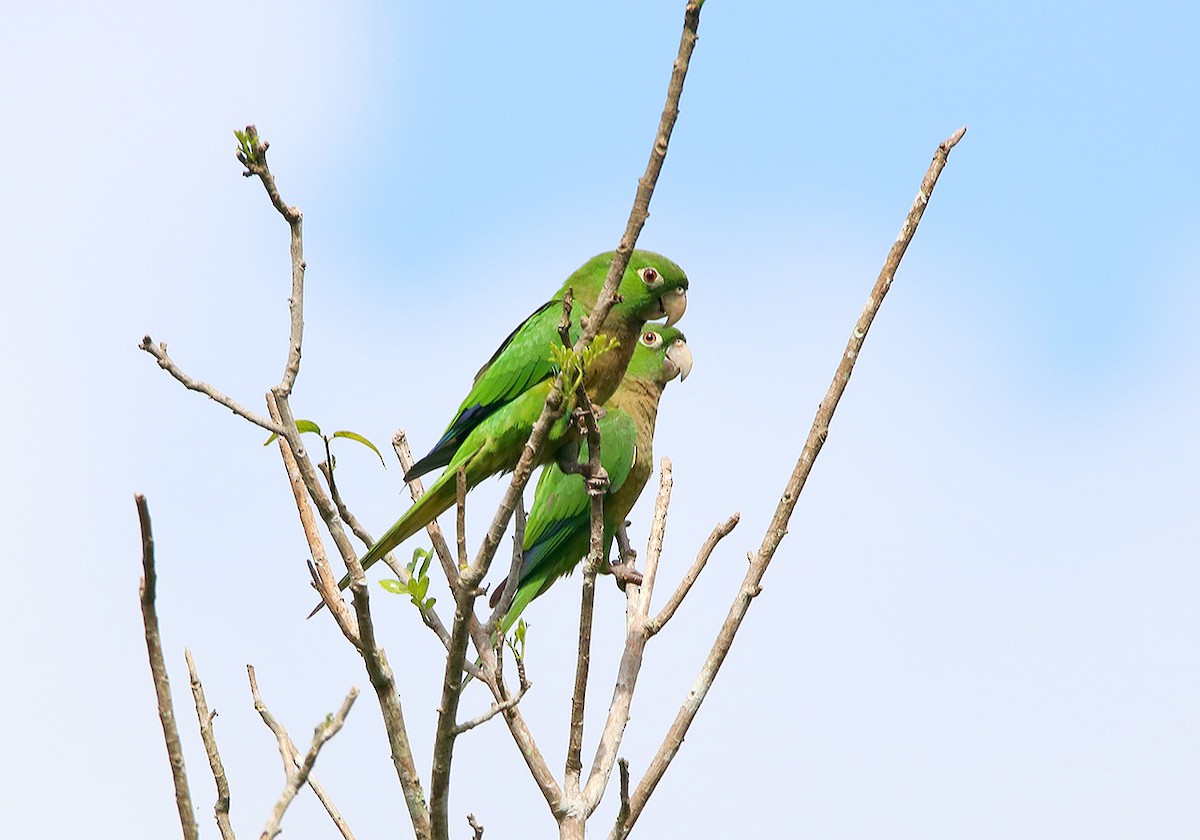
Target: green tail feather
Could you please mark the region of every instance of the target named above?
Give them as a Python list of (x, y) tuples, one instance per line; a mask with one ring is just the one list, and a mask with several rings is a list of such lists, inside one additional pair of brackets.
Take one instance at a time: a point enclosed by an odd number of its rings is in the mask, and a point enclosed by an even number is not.
[[(377, 540), (360, 560), (362, 567), (366, 570), (397, 546), (423, 529), (439, 515), (455, 503), (457, 494), (456, 472), (445, 471), (434, 483), (405, 513), (384, 535)], [(339, 589), (344, 589), (351, 583), (348, 573), (339, 583)]]
[[(455, 503), (457, 495), (456, 472), (445, 471), (420, 499), (412, 505), (398, 521), (361, 557), (360, 562), (365, 571), (394, 548), (424, 528), (439, 515)], [(344, 590), (350, 585), (351, 577), (348, 572), (339, 582), (339, 589)], [(323, 608), (323, 601), (309, 614), (310, 618)]]

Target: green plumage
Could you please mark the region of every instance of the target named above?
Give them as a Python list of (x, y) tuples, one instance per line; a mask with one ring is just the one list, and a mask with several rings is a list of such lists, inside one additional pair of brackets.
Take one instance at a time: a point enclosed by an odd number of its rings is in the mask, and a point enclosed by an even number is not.
[[(476, 376), (473, 386), (437, 445), (405, 475), (408, 481), (442, 465), (447, 468), (428, 490), (361, 558), (366, 569), (390, 550), (422, 529), (456, 501), (456, 472), (462, 467), (469, 490), (489, 476), (513, 470), (550, 391), (556, 371), (551, 348), (562, 345), (558, 330), (567, 288), (573, 289), (570, 335), (574, 341), (581, 332), (581, 320), (596, 304), (614, 254), (610, 252), (592, 258), (569, 277), (557, 294), (511, 333)], [(619, 298), (598, 333), (615, 340), (618, 346), (597, 358), (585, 374), (589, 395), (598, 405), (611, 398), (624, 374), (646, 320), (667, 316), (667, 324), (674, 323), (685, 312), (688, 277), (677, 265), (659, 254), (635, 249), (618, 287)], [(576, 439), (568, 419), (575, 400), (568, 393), (566, 411), (551, 430), (539, 464), (553, 460), (558, 452)]]
[[(598, 422), (601, 438), (601, 462), (611, 481), (604, 502), (604, 557), (606, 561), (617, 529), (623, 523), (646, 484), (654, 466), (652, 444), (659, 401), (667, 382), (679, 375), (686, 377), (691, 367), (691, 356), (683, 336), (676, 328), (648, 325), (642, 334), (620, 386), (604, 406), (604, 415)], [(565, 473), (552, 463), (541, 474), (525, 530), (524, 557), (516, 596), (501, 625), (501, 632), (507, 632), (530, 602), (547, 590), (557, 578), (573, 570), (590, 549), (590, 501), (583, 476)], [(586, 463), (588, 455), (586, 441), (581, 448), (580, 463)], [(498, 584), (493, 597), (497, 602), (505, 584)]]

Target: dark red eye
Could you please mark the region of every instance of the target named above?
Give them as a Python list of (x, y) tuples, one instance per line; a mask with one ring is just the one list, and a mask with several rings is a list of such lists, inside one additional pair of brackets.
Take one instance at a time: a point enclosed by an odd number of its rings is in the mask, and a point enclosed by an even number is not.
[(657, 338), (657, 334), (651, 331), (648, 331), (644, 333), (642, 338), (644, 343), (649, 344), (653, 344)]
[(652, 267), (647, 267), (642, 270), (641, 276), (644, 282), (650, 285), (654, 284), (659, 278), (658, 272)]

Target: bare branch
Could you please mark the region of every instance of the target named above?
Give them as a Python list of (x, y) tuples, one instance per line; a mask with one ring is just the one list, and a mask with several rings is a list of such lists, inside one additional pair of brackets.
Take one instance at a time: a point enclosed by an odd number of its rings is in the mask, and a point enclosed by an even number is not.
[[(545, 799), (552, 813), (558, 814), (562, 807), (562, 792), (545, 758), (540, 751), (533, 735), (521, 714), (519, 705), (513, 704), (503, 710), (502, 715), (518, 748), (520, 753)], [(498, 677), (494, 683), (489, 684), (498, 703), (506, 703), (514, 697), (503, 682)], [(488, 654), (480, 653), (487, 661)]]
[(615, 827), (609, 840), (620, 840), (628, 834), (671, 761), (677, 753), (690, 726), (730, 648), (752, 600), (761, 590), (761, 579), (787, 529), (787, 525), (817, 456), (826, 440), (833, 414), (845, 390), (870, 326), (892, 282), (903, 255), (915, 232), (940, 174), (946, 165), (949, 152), (965, 133), (965, 127), (940, 144), (923, 179), (917, 196), (888, 255), (867, 302), (855, 325), (825, 398), (818, 409), (804, 446), (758, 552), (752, 555), (750, 565), (718, 636), (670, 730), (630, 799), (630, 816), (619, 833)]
[[(324, 490), (317, 472), (307, 454), (293, 415), (285, 388), (282, 384), (267, 394), (268, 406), (281, 428), (281, 449), (302, 521), (311, 516), (307, 500), (311, 497), (351, 576), (351, 588), (357, 626), (357, 642), (343, 602), (314, 525), (305, 529), (317, 568), (321, 594), (343, 633), (360, 651), (382, 712), (393, 762), (417, 837), (423, 839), (429, 837), (429, 815), (419, 775), (416, 770), (400, 701), (386, 653), (376, 642), (365, 575), (332, 501)], [(299, 309), (296, 301), (303, 293), (301, 286), (293, 290), (293, 315)]]
[[(457, 584), (458, 571), (442, 531), (435, 518), (425, 527), (452, 589)], [(405, 433), (402, 429), (396, 432), (391, 443), (405, 474), (410, 470), (414, 462)], [(410, 494), (414, 504), (424, 493), (423, 483), (420, 478), (414, 478), (408, 482)]]
[(466, 528), (465, 523), (466, 501), (467, 489), (465, 471), (460, 467), (456, 474), (456, 529), (459, 572), (467, 570), (468, 562), (465, 532)]
[(627, 521), (617, 528), (616, 537), (620, 559), (619, 562), (624, 565), (632, 565), (636, 560), (636, 553), (631, 546), (627, 531), (628, 521)]
[(576, 345), (577, 351), (587, 346), (598, 331), (615, 300), (616, 290), (649, 213), (649, 205), (667, 153), (669, 141), (679, 112), (679, 104), (692, 53), (696, 43), (702, 0), (689, 0), (685, 8), (684, 25), (678, 52), (669, 83), (666, 100), (646, 170), (640, 179), (625, 231), (619, 243), (601, 294)]
[(145, 496), (138, 493), (135, 497), (141, 533), (143, 572), (139, 592), (150, 665), (157, 698), (158, 709), (172, 772), (176, 796), (176, 802), (185, 840), (198, 840), (199, 834), (187, 778), (185, 762), (173, 709), (169, 680), (162, 651), (158, 620), (155, 607), (156, 591), (156, 577), (153, 540), (150, 516)]
[[(253, 665), (246, 665), (255, 709), (276, 738), (284, 767), (285, 776), (289, 776), (301, 767), (299, 752), (286, 730), (272, 715), (261, 698)], [(345, 840), (354, 840), (354, 836), (323, 787), (310, 772), (307, 783), (324, 807)]]
[(431, 837), (430, 817), (419, 775), (416, 768), (393, 672), (383, 649), (378, 646), (369, 609), (365, 578), (360, 577), (352, 586), (354, 594), (353, 601), (362, 637), (362, 651), (367, 671), (383, 714), (392, 760), (397, 773), (418, 840)]
[[(330, 494), (341, 519), (364, 545), (369, 546), (373, 545), (374, 539), (369, 532), (346, 506), (341, 498), (328, 460), (318, 463), (318, 468), (325, 478), (330, 490)], [(439, 616), (433, 608), (418, 610), (422, 620), (438, 637), (444, 647), (449, 648), (450, 636)], [(410, 572), (389, 552), (381, 558), (396, 576), (402, 584), (407, 584), (411, 578)], [(319, 590), (321, 585), (319, 573), (314, 579), (314, 584)], [(315, 615), (326, 602), (322, 602), (311, 615)]]
[[(590, 497), (590, 519), (589, 552), (584, 564), (581, 599), (576, 676), (572, 698), (565, 776), (565, 789), (568, 797), (578, 796), (580, 788), (582, 740), (592, 634), (596, 575), (604, 558), (604, 487), (608, 482), (601, 463), (601, 439), (596, 413), (581, 377), (577, 390), (577, 412), (584, 427), (588, 448), (588, 463), (585, 476)], [(600, 487), (593, 486), (598, 480), (603, 482)]]
[(457, 725), (454, 730), (455, 736), (462, 734), (490, 720), (497, 715), (503, 713), (516, 706), (532, 686), (532, 683), (522, 680), (518, 693), (505, 701), (493, 703), (487, 711), (476, 717)]
[[(318, 530), (299, 462), (289, 440), (291, 436), (285, 431), (276, 438), (283, 460), (302, 526), (317, 573), (317, 588), (343, 634), (357, 648), (361, 648), (361, 640), (356, 621), (341, 597), (337, 578), (333, 572), (328, 559), (323, 541)], [(269, 411), (274, 419), (282, 421), (281, 405), (272, 392), (268, 392), (266, 397)]]
[(667, 517), (673, 485), (673, 474), (671, 460), (665, 456), (660, 463), (660, 488), (653, 514), (645, 567), (643, 573), (643, 583), (640, 589), (640, 614), (647, 615), (650, 607), (657, 570), (662, 551)]
[(306, 265), (303, 255), (302, 214), (299, 208), (287, 205), (280, 196), (273, 175), (268, 168), (266, 155), (270, 143), (260, 140), (255, 126), (250, 125), (238, 136), (242, 147), (237, 154), (237, 158), (246, 168), (245, 177), (257, 176), (264, 186), (272, 204), (288, 224), (290, 231), (290, 252), (292, 268), (292, 293), (289, 299), (290, 324), (289, 351), (280, 385), (276, 389), (277, 395), (286, 398), (290, 395), (299, 371), (303, 333), (303, 287)]
[[(473, 663), (465, 663), (469, 672), (478, 677), (490, 688), (497, 703), (505, 706), (502, 714), (516, 744), (530, 771), (552, 811), (559, 807), (561, 793), (553, 774), (541, 753), (517, 705), (509, 703), (513, 696), (505, 684), (496, 665), (497, 660), (490, 644), (490, 638), (472, 617), (470, 628), (472, 640), (484, 665), (483, 671), (476, 675)], [(452, 590), (457, 591), (459, 575), (457, 565), (440, 528), (434, 520), (427, 528)], [(404, 432), (400, 430), (393, 438), (393, 447), (405, 472), (411, 467), (413, 460)], [(420, 479), (414, 479), (409, 485), (414, 502), (424, 493)], [(520, 509), (519, 494), (514, 502), (514, 509)]]
[[(679, 113), (679, 103), (691, 56), (695, 47), (702, 0), (689, 0), (685, 8), (685, 19), (678, 53), (674, 63), (665, 104), (646, 170), (639, 182), (625, 231), (618, 245), (596, 305), (588, 315), (574, 349), (577, 353), (589, 346), (601, 327), (615, 301), (615, 294), (649, 212), (649, 204), (668, 149), (669, 140)], [(514, 508), (515, 498), (522, 492), (551, 425), (563, 408), (562, 380), (559, 376), (533, 429), (491, 526), (478, 552), (478, 560), (485, 568), (489, 564)]]
[(627, 759), (622, 758), (618, 760), (619, 776), (619, 789), (620, 803), (614, 831), (621, 833), (628, 821), (630, 812), (629, 795), (630, 780), (629, 763)]
[(734, 529), (740, 520), (740, 513), (735, 513), (726, 521), (717, 525), (703, 545), (693, 564), (666, 605), (646, 626), (651, 637), (661, 631), (672, 617), (700, 575), (717, 544)]
[(351, 688), (338, 712), (315, 728), (312, 746), (295, 772), (289, 772), (283, 791), (261, 835), (261, 840), (273, 840), (281, 831), (280, 825), (283, 817), (300, 787), (306, 783), (321, 749), (326, 742), (339, 732), (351, 707), (358, 695), (358, 688)]
[(472, 813), (467, 815), (467, 818), (469, 825), (473, 831), (474, 840), (482, 840), (484, 828), (476, 819), (475, 815)]
[(645, 568), (641, 585), (630, 584), (626, 589), (627, 605), (627, 635), (607, 718), (599, 740), (586, 785), (582, 794), (584, 806), (590, 814), (598, 804), (608, 783), (629, 718), (633, 695), (644, 659), (645, 647), (650, 637), (647, 626), (647, 616), (661, 550), (673, 482), (670, 458), (661, 460), (660, 485), (653, 515)]
[(216, 715), (215, 711), (210, 713), (200, 679), (190, 650), (185, 648), (185, 656), (190, 678), (190, 683), (200, 727), (201, 734), (215, 782), (218, 795), (214, 810), (217, 824), (224, 840), (232, 840), (235, 836), (229, 819), (230, 793), (227, 779), (220, 756), (211, 722)]
[(279, 434), (283, 431), (279, 425), (248, 410), (232, 399), (209, 384), (195, 379), (185, 374), (167, 354), (167, 345), (163, 343), (156, 343), (146, 334), (138, 347), (153, 356), (157, 361), (158, 365), (188, 389), (205, 395), (219, 404), (227, 408), (237, 415), (273, 434)]
[[(454, 592), (456, 609), (451, 629), (451, 644), (447, 654), (443, 680), (443, 690), (439, 708), (433, 750), (429, 809), (434, 840), (449, 840), (449, 793), (454, 744), (459, 731), (457, 716), (463, 685), (463, 671), (472, 619), (476, 585), (475, 568), (465, 569)], [(459, 530), (458, 539), (461, 555), (465, 559), (466, 554), (463, 517), (465, 482), (462, 471), (459, 471)]]
[(489, 618), (483, 628), (483, 635), (488, 639), (494, 634), (511, 607), (518, 589), (524, 556), (524, 538), (526, 519), (522, 498), (518, 496), (514, 516), (513, 552), (508, 574), (505, 579), (503, 588)]
[(372, 544), (371, 535), (345, 504), (338, 490), (330, 462), (328, 440), (326, 440), (326, 459), (317, 464), (318, 469), (324, 477), (329, 488), (330, 495), (340, 518), (357, 538), (368, 547)]
[[(628, 221), (596, 305), (588, 315), (574, 349), (578, 352), (590, 345), (614, 303), (616, 290), (649, 212), (649, 205), (668, 147), (670, 137), (678, 115), (680, 98), (697, 35), (702, 0), (689, 0), (686, 6), (682, 35), (657, 133), (645, 173), (640, 180)], [(562, 837), (583, 837), (583, 822), (598, 804), (612, 767), (613, 757), (628, 719), (628, 703), (641, 663), (646, 637), (644, 626), (629, 634), (608, 719), (586, 788), (561, 805), (550, 798), (550, 785), (538, 780), (558, 820)], [(560, 396), (561, 376), (550, 395), (516, 471), (510, 490), (523, 488), (522, 467), (531, 461), (541, 440), (539, 427), (547, 423), (555, 398)], [(536, 749), (523, 726), (519, 727), (519, 711), (514, 709), (506, 717), (512, 733), (536, 778), (538, 774), (529, 751)], [(643, 595), (642, 622), (649, 604), (648, 592)], [(643, 577), (648, 577), (652, 588), (654, 569)], [(496, 518), (499, 523), (503, 512), (503, 504)], [(636, 593), (636, 588), (627, 588), (627, 593)], [(486, 540), (483, 549), (489, 548)]]
[[(439, 705), (433, 752), (429, 807), (434, 840), (449, 840), (449, 794), (454, 746), (456, 737), (471, 726), (463, 727), (457, 724), (458, 709), (464, 684), (463, 677), (469, 638), (473, 627), (479, 628), (474, 612), (474, 603), (480, 592), (479, 587), (486, 572), (490, 558), (482, 557), (469, 567), (466, 544), (465, 505), (467, 487), (465, 472), (460, 468), (457, 472), (457, 538), (459, 577), (453, 591), (456, 607), (444, 672), (442, 697)], [(518, 697), (496, 704), (512, 709), (527, 688), (523, 685)]]
[[(576, 674), (572, 698), (566, 765), (565, 786), (568, 796), (578, 795), (582, 768), (581, 756), (587, 683), (590, 666), (590, 652), (594, 607), (595, 581), (599, 560), (590, 555), (585, 561), (582, 586)], [(598, 500), (593, 496), (593, 505)]]

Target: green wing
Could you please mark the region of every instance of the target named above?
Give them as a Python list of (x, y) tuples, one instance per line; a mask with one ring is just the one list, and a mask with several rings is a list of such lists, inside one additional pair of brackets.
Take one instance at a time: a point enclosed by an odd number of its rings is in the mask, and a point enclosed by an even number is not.
[[(572, 570), (587, 553), (590, 541), (590, 501), (582, 475), (564, 474), (556, 465), (550, 464), (541, 472), (530, 516), (526, 524), (523, 561), (516, 597), (502, 624), (502, 632), (507, 632), (528, 603), (543, 592), (559, 577)], [(612, 410), (599, 421), (601, 437), (601, 462), (610, 479), (606, 501), (619, 491), (628, 478), (637, 453), (637, 426), (633, 418), (624, 411)], [(606, 505), (605, 516), (605, 549), (617, 528), (612, 513)], [(586, 462), (588, 454), (586, 443), (581, 446), (580, 463)], [(622, 520), (626, 511), (617, 515)]]
[[(562, 299), (558, 298), (543, 305), (510, 334), (476, 375), (472, 388), (441, 438), (426, 456), (414, 464), (405, 477), (407, 481), (448, 464), (464, 441), (481, 422), (541, 381), (551, 378), (555, 372), (551, 354), (551, 346), (562, 343), (558, 331), (562, 310)], [(577, 339), (580, 332), (578, 306), (573, 308), (570, 332), (572, 341)]]

